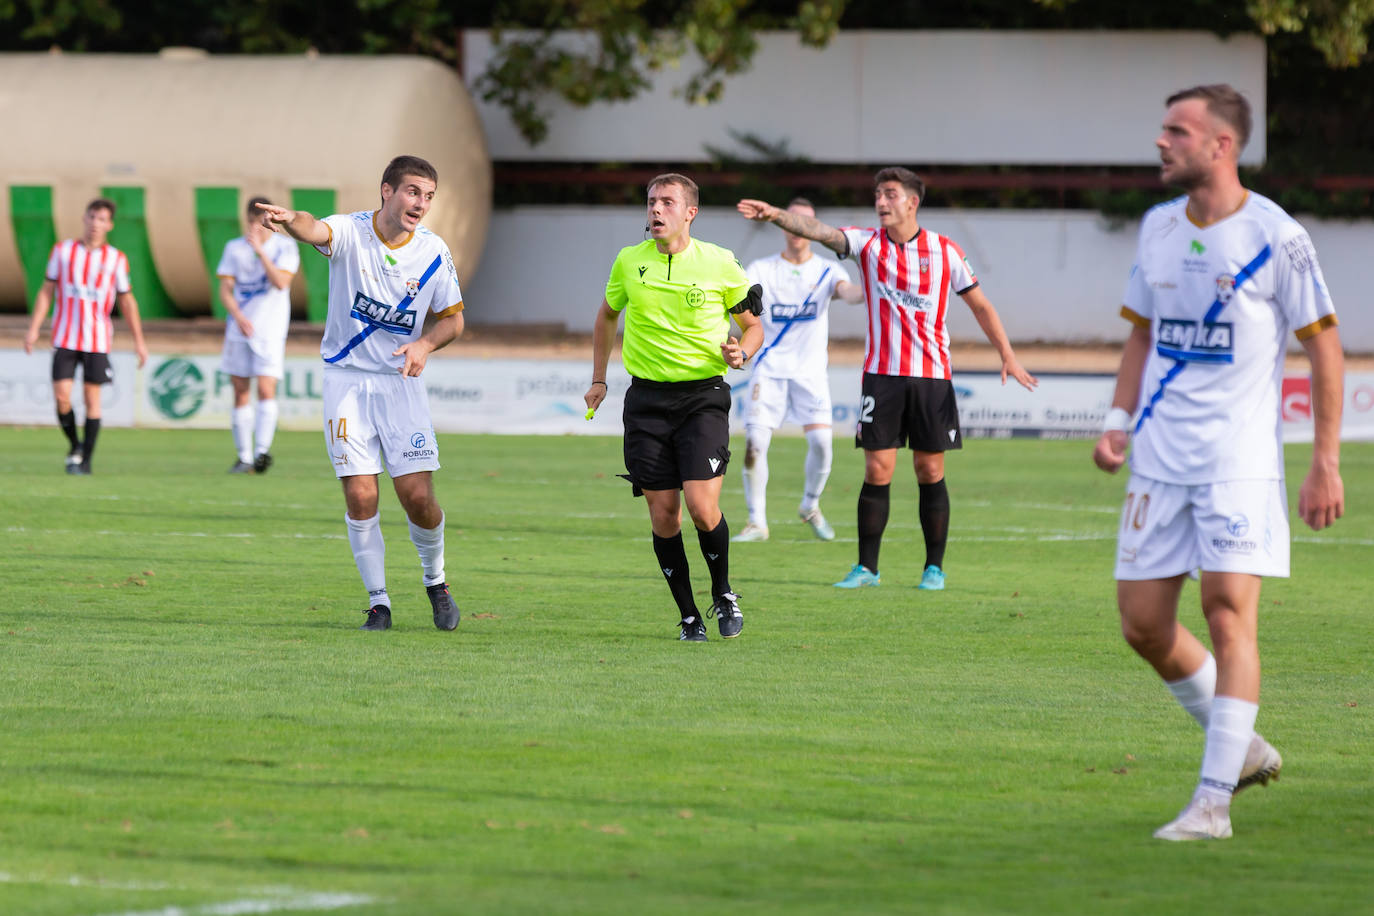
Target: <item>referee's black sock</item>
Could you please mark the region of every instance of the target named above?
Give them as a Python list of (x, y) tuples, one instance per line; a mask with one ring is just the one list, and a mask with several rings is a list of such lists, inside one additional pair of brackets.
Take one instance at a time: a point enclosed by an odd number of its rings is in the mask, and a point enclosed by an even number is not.
[(874, 573), (878, 572), (878, 560), (882, 537), (889, 516), (890, 498), (890, 485), (880, 485), (864, 482), (861, 489), (858, 502), (857, 524), (859, 543), (859, 563)]
[(943, 559), (947, 541), (950, 516), (950, 503), (944, 478), (932, 484), (919, 484), (919, 517), (926, 548), (926, 566), (943, 567)]
[(693, 598), (688, 563), (681, 532), (669, 538), (653, 535), (653, 544), (655, 553), (672, 595), (678, 607), (682, 618), (697, 616), (698, 612)]
[(84, 425), (84, 440), (81, 446), (83, 455), (84, 466), (89, 467), (101, 425), (101, 419), (88, 417)]
[(57, 415), (60, 427), (69, 441), (71, 451), (76, 451), (81, 448), (81, 444), (77, 434), (75, 416), (74, 411), (69, 409), (66, 413), (59, 412)]
[(723, 514), (718, 524), (712, 531), (697, 530), (700, 548), (708, 566), (712, 581), (711, 592), (714, 599), (731, 591), (728, 576), (729, 527)]

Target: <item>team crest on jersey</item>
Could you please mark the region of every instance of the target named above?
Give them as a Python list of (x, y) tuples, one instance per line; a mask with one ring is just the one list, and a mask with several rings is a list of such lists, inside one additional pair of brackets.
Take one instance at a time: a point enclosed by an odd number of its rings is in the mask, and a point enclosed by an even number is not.
[(693, 286), (684, 293), (684, 300), (689, 307), (694, 308), (700, 308), (705, 304), (706, 298), (705, 292), (700, 288)]
[(1221, 363), (1233, 363), (1233, 325), (1229, 322), (1198, 322), (1190, 320), (1161, 319), (1156, 350), (1160, 356), (1183, 361)]
[(1216, 299), (1223, 304), (1228, 304), (1234, 295), (1235, 289), (1235, 277), (1229, 274), (1221, 274), (1216, 279)]
[(400, 306), (389, 306), (370, 298), (360, 292), (356, 294), (351, 311), (351, 315), (368, 325), (376, 326), (392, 332), (404, 335), (410, 334), (416, 326), (416, 313)]
[(418, 279), (413, 278), (405, 280), (405, 287), (408, 296), (413, 299), (418, 296), (420, 288), (420, 284)]
[(919, 268), (920, 272), (925, 273), (929, 272), (930, 262), (930, 258), (927, 256), (921, 256), (919, 259)]

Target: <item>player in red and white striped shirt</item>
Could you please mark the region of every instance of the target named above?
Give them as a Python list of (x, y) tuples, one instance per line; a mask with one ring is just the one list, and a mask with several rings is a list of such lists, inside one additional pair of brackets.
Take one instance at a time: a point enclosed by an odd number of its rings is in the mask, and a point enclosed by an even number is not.
[(859, 266), (868, 314), (861, 411), (855, 443), (865, 449), (865, 478), (858, 505), (859, 562), (837, 586), (855, 588), (879, 584), (877, 560), (889, 512), (889, 491), (899, 447), (910, 446), (920, 491), (920, 517), (927, 553), (921, 589), (943, 589), (945, 578), (942, 567), (949, 522), (949, 501), (944, 479), (944, 451), (962, 447), (952, 380), (946, 319), (951, 292), (960, 296), (972, 311), (985, 335), (1002, 357), (1002, 383), (1010, 376), (1032, 391), (1038, 383), (1017, 360), (994, 307), (984, 295), (958, 244), (919, 226), (916, 213), (926, 190), (920, 178), (905, 168), (885, 168), (875, 175), (875, 209), (880, 227), (838, 229), (809, 217), (756, 200), (741, 200), (736, 207), (748, 219), (776, 223), (786, 231), (818, 241)]
[[(64, 240), (53, 247), (44, 280), (35, 300), (31, 324), (24, 341), (25, 351), (31, 354), (51, 304), (55, 303), (52, 333), (54, 352), (52, 370), (53, 388), (59, 423), (70, 444), (66, 465), (69, 474), (89, 474), (101, 416), (101, 386), (114, 380), (109, 358), (113, 329), (110, 315), (116, 302), (130, 327), (140, 368), (148, 358), (136, 300), (131, 292), (126, 255), (105, 242), (113, 226), (114, 204), (103, 198), (92, 201), (84, 213), (82, 238)], [(77, 364), (82, 367), (84, 400), (87, 413), (83, 438), (78, 437), (71, 396)]]

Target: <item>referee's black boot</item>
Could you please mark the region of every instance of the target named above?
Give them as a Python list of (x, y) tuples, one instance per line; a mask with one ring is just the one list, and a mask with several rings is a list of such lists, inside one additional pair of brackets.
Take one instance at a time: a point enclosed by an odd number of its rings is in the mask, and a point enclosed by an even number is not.
[(681, 631), (679, 639), (683, 641), (696, 641), (701, 642), (708, 641), (707, 634), (704, 623), (698, 613), (680, 620), (679, 624)]
[(460, 610), (454, 601), (446, 583), (442, 583), (432, 586), (427, 586), (426, 590), (432, 606), (434, 624), (438, 629), (449, 631), (456, 629), (461, 617)]
[(377, 605), (367, 611), (367, 620), (359, 629), (363, 630), (374, 631), (386, 630), (391, 628), (391, 613), (389, 607), (382, 605)]
[(732, 592), (726, 592), (717, 598), (708, 612), (708, 616), (716, 616), (720, 635), (727, 639), (736, 637), (741, 633), (743, 625), (743, 616), (738, 605), (739, 596)]

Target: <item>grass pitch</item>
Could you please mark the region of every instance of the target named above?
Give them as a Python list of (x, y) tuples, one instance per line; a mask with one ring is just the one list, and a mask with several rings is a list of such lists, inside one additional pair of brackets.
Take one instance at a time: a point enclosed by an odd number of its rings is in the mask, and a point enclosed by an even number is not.
[[(382, 506), (395, 629), (360, 634), (364, 597), (346, 542), (342, 499), (316, 434), (280, 434), (269, 474), (229, 477), (229, 433), (106, 430), (91, 479), (62, 474), (63, 443), (56, 429), (0, 429), (4, 618), (0, 626), (0, 911), (7, 914), (464, 913), (1344, 913), (1369, 911), (1374, 843), (1370, 579), (1374, 445), (1347, 445), (1343, 465), (1350, 514), (1327, 533), (1295, 526), (1294, 579), (1266, 583), (1260, 623), (1266, 682), (1258, 727), (1286, 756), (1282, 781), (1237, 798), (1233, 841), (1165, 845), (1149, 835), (1184, 804), (1195, 782), (1203, 735), (1119, 637), (1110, 568), (1123, 480), (1092, 469), (1089, 443), (973, 442), (947, 462), (953, 507), (946, 592), (917, 592), (923, 556), (911, 471), (898, 474), (878, 587), (849, 593), (829, 587), (855, 562), (854, 505), (863, 466), (841, 437), (824, 505), (840, 539), (820, 544), (796, 517), (804, 441), (779, 438), (771, 448), (771, 542), (732, 546), (732, 579), (747, 621), (740, 640), (678, 643), (675, 611), (652, 555), (646, 511), (622, 483), (619, 439), (442, 436), (437, 490), (448, 515), (447, 575), (465, 618), (456, 634), (434, 630), (401, 510), (388, 492)], [(736, 531), (745, 521), (737, 469), (732, 469), (723, 503)], [(1288, 449), (1293, 503), (1308, 452)], [(688, 552), (701, 598), (709, 580), (688, 530)], [(1185, 589), (1183, 620), (1201, 629), (1195, 585)]]

